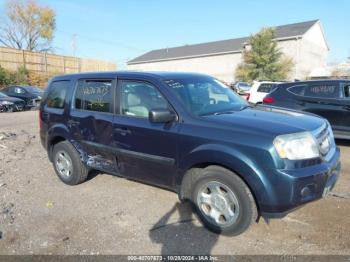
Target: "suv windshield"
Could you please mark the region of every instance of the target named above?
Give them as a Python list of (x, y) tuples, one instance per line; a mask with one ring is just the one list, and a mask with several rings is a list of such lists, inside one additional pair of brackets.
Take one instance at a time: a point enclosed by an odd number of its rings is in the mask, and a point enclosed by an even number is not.
[(248, 106), (248, 103), (229, 88), (214, 78), (203, 76), (197, 76), (199, 77), (194, 77), (170, 79), (165, 80), (165, 83), (173, 89), (189, 111), (196, 115), (201, 116), (232, 111), (237, 111)]

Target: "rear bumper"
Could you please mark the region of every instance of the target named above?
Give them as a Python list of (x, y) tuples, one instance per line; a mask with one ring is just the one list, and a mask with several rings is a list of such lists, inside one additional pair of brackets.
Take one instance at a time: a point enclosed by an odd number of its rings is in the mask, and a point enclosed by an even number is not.
[(277, 178), (271, 189), (272, 192), (270, 196), (271, 203), (261, 206), (261, 215), (270, 218), (279, 218), (284, 216), (307, 203), (320, 199), (326, 196), (334, 187), (339, 177), (341, 166), (339, 159), (340, 159), (340, 150), (337, 148), (332, 158), (329, 162), (323, 163), (309, 167), (291, 170), (276, 170), (273, 175)]

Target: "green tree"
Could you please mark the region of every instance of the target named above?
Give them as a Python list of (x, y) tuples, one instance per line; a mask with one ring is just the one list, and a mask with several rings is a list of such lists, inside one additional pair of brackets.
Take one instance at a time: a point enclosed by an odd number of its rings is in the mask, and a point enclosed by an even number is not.
[(9, 78), (9, 74), (5, 69), (0, 66), (0, 90), (2, 86), (3, 87), (9, 84), (10, 80)]
[(235, 72), (235, 78), (242, 81), (265, 80), (269, 80), (273, 81), (286, 79), (293, 67), (292, 59), (285, 57), (279, 49), (275, 40), (275, 31), (271, 28), (263, 28), (260, 32), (250, 37), (248, 44), (243, 52), (243, 62), (239, 64)]
[(7, 0), (5, 8), (5, 13), (0, 22), (0, 43), (5, 46), (20, 49), (24, 49), (32, 51), (46, 51), (52, 49), (52, 41), (54, 36), (55, 26), (55, 12), (50, 8), (45, 6), (41, 6), (34, 0)]

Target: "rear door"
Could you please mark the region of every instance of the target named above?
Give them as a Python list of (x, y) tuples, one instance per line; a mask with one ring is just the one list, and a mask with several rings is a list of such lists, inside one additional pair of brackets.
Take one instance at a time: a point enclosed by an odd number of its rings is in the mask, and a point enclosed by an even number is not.
[(312, 112), (325, 118), (331, 123), (332, 127), (336, 129), (342, 125), (342, 111), (343, 111), (341, 99), (341, 91), (340, 87), (339, 82), (328, 82), (324, 82), (310, 83), (305, 87), (304, 96), (302, 100), (306, 111)]
[(118, 79), (118, 100), (117, 113), (114, 118), (113, 125), (113, 144), (116, 150), (117, 158), (123, 175), (137, 180), (141, 180), (149, 183), (172, 188), (174, 181), (174, 177), (176, 170), (176, 163), (178, 148), (178, 137), (179, 123), (175, 121), (171, 123), (151, 123), (148, 118), (149, 110), (157, 108), (172, 108), (167, 100), (155, 84), (141, 80)]
[(107, 78), (100, 78), (98, 79), (79, 79), (77, 82), (74, 97), (72, 101), (70, 116), (67, 125), (74, 141), (75, 145), (82, 154), (89, 167), (113, 173), (118, 172), (117, 166), (111, 145), (112, 139), (115, 88), (116, 80)]
[(350, 82), (344, 82), (340, 84), (341, 92), (342, 92), (342, 96), (339, 102), (341, 107), (341, 114), (339, 117), (339, 130), (347, 132), (350, 132)]

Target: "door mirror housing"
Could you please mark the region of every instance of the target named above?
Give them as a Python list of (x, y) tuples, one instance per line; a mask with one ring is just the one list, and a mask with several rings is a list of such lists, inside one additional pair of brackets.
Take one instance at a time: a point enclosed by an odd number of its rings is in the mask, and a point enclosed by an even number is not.
[(167, 123), (176, 120), (176, 114), (168, 109), (153, 109), (149, 111), (149, 121), (153, 123)]

